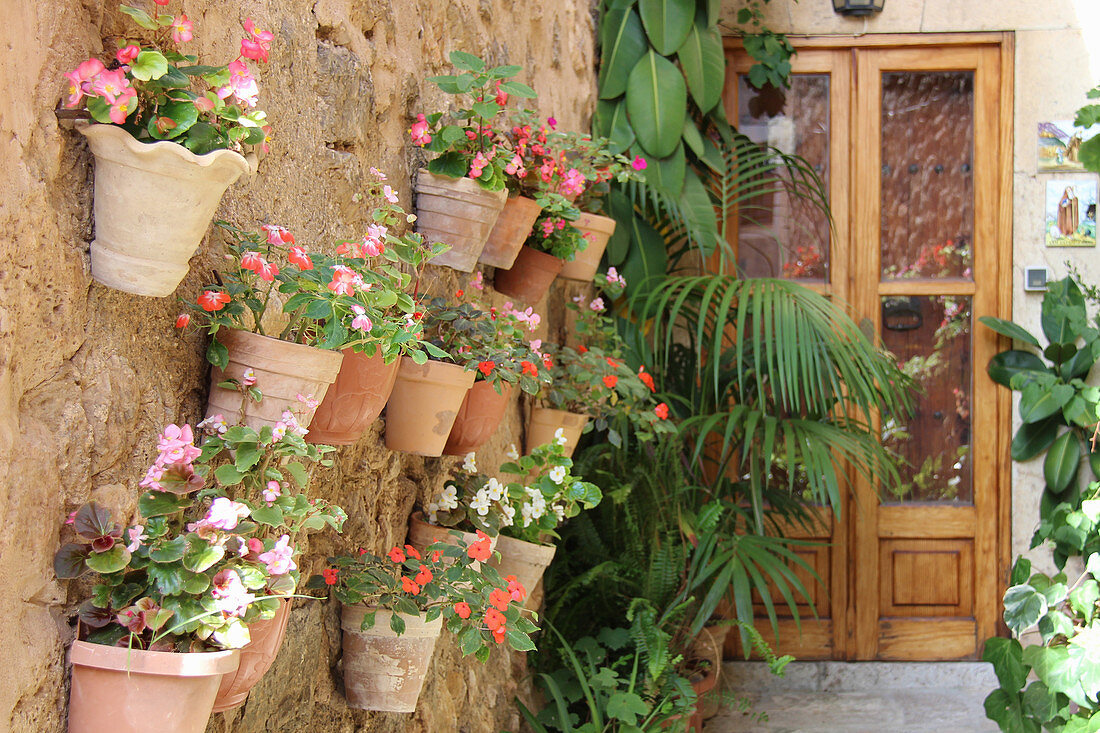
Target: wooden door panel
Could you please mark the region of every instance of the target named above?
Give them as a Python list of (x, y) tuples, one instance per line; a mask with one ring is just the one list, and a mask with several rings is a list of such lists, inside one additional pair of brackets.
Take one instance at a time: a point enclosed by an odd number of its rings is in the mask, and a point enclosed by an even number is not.
[(880, 612), (883, 617), (945, 616), (968, 617), (973, 616), (973, 541), (966, 539), (958, 540), (883, 540), (880, 544)]

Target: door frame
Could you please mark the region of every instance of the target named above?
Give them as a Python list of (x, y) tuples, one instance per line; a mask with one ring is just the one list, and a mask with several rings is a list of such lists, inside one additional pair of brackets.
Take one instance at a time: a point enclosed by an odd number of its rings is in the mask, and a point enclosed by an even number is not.
[[(829, 252), (844, 252), (840, 258), (830, 257), (830, 284), (823, 289), (850, 303), (854, 292), (854, 275), (847, 266), (849, 249), (862, 231), (849, 189), (856, 176), (855, 136), (866, 131), (866, 124), (857, 133), (852, 129), (859, 95), (854, 86), (858, 49), (927, 50), (931, 47), (992, 47), (998, 55), (1000, 73), (995, 158), (996, 181), (989, 206), (992, 210), (987, 237), (994, 249), (998, 272), (990, 278), (995, 312), (986, 314), (1011, 319), (1013, 294), (1013, 214), (1014, 68), (1015, 41), (1013, 32), (982, 32), (978, 33), (872, 34), (853, 36), (787, 36), (799, 53), (792, 60), (795, 73), (830, 73), (850, 90), (845, 99), (830, 99), (830, 200), (845, 203), (833, 209), (834, 225)], [(1007, 586), (1011, 562), (1012, 479), (1009, 455), (1012, 419), (1012, 399), (1009, 390), (997, 389), (989, 421), (995, 425), (992, 506), (995, 524), (993, 533), (995, 568), (977, 569), (977, 579), (994, 572), (996, 581), (987, 583), (975, 603), (986, 605), (985, 620), (977, 619), (977, 657), (981, 654), (982, 641), (990, 636), (1008, 633), (999, 612), (989, 615), (988, 604), (998, 611), (1000, 598)], [(828, 589), (832, 625), (830, 658), (836, 660), (866, 658), (867, 643), (853, 637), (856, 617), (854, 575), (848, 568), (855, 543), (855, 521), (841, 537), (834, 531), (831, 568), (832, 587)], [(723, 101), (729, 120), (737, 120), (738, 73), (746, 73), (749, 62), (734, 57), (744, 47), (738, 37), (724, 38), (727, 72)], [(815, 619), (803, 618), (800, 631), (794, 624), (781, 624), (780, 639), (808, 631), (803, 641), (818, 645), (824, 639)], [(971, 339), (995, 339), (995, 352), (1012, 347), (1007, 337), (983, 335), (975, 318)], [(849, 494), (842, 505), (843, 516), (850, 516), (853, 500)], [(984, 379), (984, 364), (975, 363), (974, 380)], [(732, 246), (737, 247), (736, 216), (730, 228)], [(811, 651), (805, 644), (794, 643), (793, 653)], [(847, 63), (838, 61), (842, 50), (854, 51), (846, 56)], [(846, 579), (842, 584), (836, 581), (838, 571)], [(878, 594), (878, 587), (862, 592)]]

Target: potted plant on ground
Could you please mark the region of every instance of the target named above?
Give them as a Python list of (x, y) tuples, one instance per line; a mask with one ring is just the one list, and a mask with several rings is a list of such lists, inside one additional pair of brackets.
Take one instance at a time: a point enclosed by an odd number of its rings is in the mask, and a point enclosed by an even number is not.
[(490, 538), (482, 532), (473, 544), (433, 544), (422, 553), (413, 546), (393, 547), (384, 558), (362, 551), (354, 555), (329, 558), (330, 566), (309, 581), (309, 588), (330, 589), (342, 605), (344, 687), (349, 705), (361, 709), (406, 713), (414, 712), (436, 641), (444, 627), (455, 635), (463, 655), (473, 654), (481, 661), (487, 659), (493, 645), (507, 643), (521, 652), (535, 649), (528, 635), (538, 628), (524, 615), (518, 602), (527, 591), (515, 581), (505, 581), (491, 568), (474, 569), (474, 563), (482, 563), (491, 556)]
[(71, 80), (66, 107), (77, 108), (95, 123), (78, 125), (96, 158), (94, 210), (96, 236), (91, 245), (92, 277), (106, 286), (134, 294), (161, 297), (171, 294), (188, 271), (188, 261), (197, 249), (226, 188), (243, 174), (255, 170), (255, 154), (241, 155), (248, 147), (265, 144), (268, 129), (265, 112), (255, 108), (258, 91), (248, 60), (266, 62), (273, 33), (257, 28), (251, 19), (244, 19), (245, 36), (237, 59), (220, 66), (200, 64), (196, 55), (183, 53), (184, 45), (192, 40), (192, 24), (185, 13), (151, 16), (139, 8), (123, 5), (119, 8), (145, 30), (146, 41), (121, 39), (116, 52), (106, 64), (93, 56), (65, 75)]
[(426, 359), (422, 320), (415, 318), (417, 306), (409, 290), (417, 285), (425, 263), (445, 249), (445, 245), (427, 246), (419, 233), (396, 234), (413, 219), (399, 206), (397, 194), (385, 182), (385, 174), (371, 167), (375, 180), (368, 184), (367, 196), (378, 202), (368, 218), (371, 222), (361, 240), (341, 243), (337, 250), (340, 262), (354, 272), (369, 288), (352, 288), (351, 297), (357, 301), (342, 352), (344, 357), (336, 382), (326, 393), (310, 425), (309, 441), (337, 445), (353, 444), (380, 414), (390, 396), (402, 357)]
[[(159, 437), (157, 458), (139, 485), (148, 490), (138, 500), (141, 523), (124, 528), (111, 520), (108, 510), (91, 503), (74, 512), (69, 519), (80, 542), (66, 543), (58, 551), (53, 564), (58, 579), (77, 578), (92, 570), (99, 579), (78, 613), (84, 638), (75, 640), (70, 654), (73, 667), (69, 717), (71, 731), (105, 727), (127, 731), (157, 730), (202, 732), (224, 676), (237, 670), (252, 627), (276, 616), (283, 595), (293, 592), (296, 578), (290, 534), (327, 525), (340, 529), (345, 515), (339, 508), (309, 501), (290, 487), (304, 485), (305, 468), (291, 457), (319, 455), (293, 434), (276, 438), (268, 427), (262, 435), (241, 427), (201, 449), (195, 445), (192, 428), (169, 425)], [(286, 487), (287, 499), (246, 499), (259, 472), (270, 475), (269, 481)], [(230, 444), (236, 452), (233, 462), (212, 466)], [(235, 499), (227, 488), (241, 484), (244, 488)]]
[(442, 91), (459, 96), (466, 103), (444, 121), (444, 113), (419, 114), (410, 129), (412, 143), (438, 155), (418, 175), (415, 188), (417, 195), (417, 229), (431, 243), (444, 242), (452, 248), (434, 262), (468, 273), (473, 269), (507, 197), (504, 182), (504, 169), (510, 157), (499, 145), (494, 128), (503, 112), (507, 94), (523, 97), (535, 97), (532, 88), (510, 79), (522, 69), (518, 66), (488, 67), (480, 58), (460, 51), (450, 53), (450, 61), (461, 74), (428, 78)]

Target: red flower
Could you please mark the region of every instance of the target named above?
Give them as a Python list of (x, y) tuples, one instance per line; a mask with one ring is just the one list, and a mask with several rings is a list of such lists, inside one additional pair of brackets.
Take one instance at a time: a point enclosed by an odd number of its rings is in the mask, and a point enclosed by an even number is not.
[(191, 317), (189, 314), (180, 314), (177, 318), (175, 323), (175, 327), (179, 329), (185, 328), (189, 325)]
[(276, 263), (264, 262), (261, 268), (257, 272), (260, 278), (268, 282), (273, 282), (274, 278), (280, 271)]
[(487, 561), (491, 554), (491, 539), (482, 531), (478, 529), (477, 534), (479, 539), (470, 545), (467, 549), (467, 553), (470, 558), (477, 561)]
[(439, 563), (443, 555), (443, 551), (437, 550), (432, 553), (431, 560), (434, 563)]
[(551, 369), (553, 366), (553, 362), (552, 358), (548, 355), (543, 355), (543, 364), (547, 369)]
[(211, 290), (206, 290), (197, 299), (198, 305), (206, 311), (211, 312), (221, 310), (231, 299), (228, 293)]
[(669, 414), (669, 409), (666, 403), (662, 402), (654, 408), (654, 413), (662, 420), (667, 419)]
[(363, 548), (359, 548), (358, 553), (361, 556), (368, 553), (367, 549)]
[(430, 582), (434, 577), (431, 571), (424, 565), (420, 565), (418, 574), (416, 575), (414, 579), (417, 584), (424, 585)]
[(499, 588), (494, 588), (489, 595), (489, 600), (492, 605), (501, 611), (507, 610), (508, 605), (511, 600), (511, 596), (506, 592)]
[(310, 270), (314, 267), (311, 259), (302, 247), (296, 246), (289, 247), (288, 259), (290, 263), (297, 265), (301, 270)]
[(399, 547), (395, 546), (395, 547), (391, 549), (387, 555), (393, 562), (397, 563), (401, 563), (405, 561), (406, 557), (405, 555)]
[(420, 586), (407, 577), (402, 576), (402, 587), (404, 591), (412, 595), (418, 595), (421, 589)]
[(258, 252), (252, 251), (247, 251), (242, 255), (240, 264), (241, 268), (247, 270), (258, 273), (262, 267), (266, 264), (265, 260), (260, 256)]
[(525, 360), (521, 361), (522, 373), (526, 375), (528, 374), (531, 376), (537, 376), (538, 372), (537, 368), (532, 362)]
[(491, 631), (502, 630), (504, 629), (506, 622), (506, 618), (500, 611), (495, 608), (490, 608), (486, 611), (485, 620), (487, 626)]
[(506, 637), (506, 631), (503, 625), (502, 627), (492, 631), (493, 638), (496, 643), (501, 644), (505, 641)]
[(610, 367), (615, 368), (617, 368), (621, 365), (615, 361), (611, 358), (607, 356), (606, 361), (606, 362)]
[(511, 596), (512, 600), (518, 602), (522, 602), (526, 596), (526, 588), (520, 583), (515, 575), (509, 575), (504, 578), (507, 583), (507, 589)]
[(459, 602), (454, 605), (454, 610), (459, 617), (463, 619), (468, 619), (471, 614), (471, 609), (467, 602)]
[(455, 292), (455, 296), (457, 299), (461, 299), (464, 295), (464, 290), (460, 289)]
[(339, 569), (334, 569), (326, 568), (321, 571), (326, 585), (335, 585), (337, 582)]
[(496, 365), (494, 361), (489, 360), (485, 361), (481, 361), (478, 366), (478, 370), (484, 375), (488, 376)]
[(656, 391), (653, 376), (646, 372), (644, 366), (639, 368), (638, 378), (653, 392)]
[(577, 351), (582, 354), (587, 353), (588, 349), (584, 345), (580, 345), (578, 346), (577, 347)]
[(609, 388), (613, 388), (617, 385), (618, 377), (615, 375), (607, 375), (602, 378), (603, 383)]
[(418, 560), (422, 560), (422, 557), (418, 550), (410, 544), (406, 544), (404, 549), (407, 555)]

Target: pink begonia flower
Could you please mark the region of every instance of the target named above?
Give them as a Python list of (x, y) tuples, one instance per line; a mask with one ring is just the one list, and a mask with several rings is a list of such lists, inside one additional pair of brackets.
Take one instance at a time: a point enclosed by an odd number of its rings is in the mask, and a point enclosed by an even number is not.
[(366, 314), (365, 310), (362, 306), (356, 305), (350, 306), (356, 314), (351, 323), (351, 328), (365, 332), (369, 332), (373, 328), (373, 324), (371, 320)]
[(225, 497), (216, 497), (212, 503), (210, 508), (200, 524), (222, 530), (231, 530), (237, 527), (239, 520), (248, 516), (250, 509), (245, 505), (231, 500)]
[(167, 425), (158, 440), (158, 455), (157, 464), (164, 465), (170, 463), (191, 463), (200, 456), (202, 451), (194, 445), (194, 435), (190, 425), (184, 425), (182, 428), (174, 424)]
[(334, 267), (333, 279), (328, 285), (329, 289), (338, 295), (354, 295), (354, 287), (357, 274), (345, 265), (338, 265)]
[(95, 58), (90, 58), (83, 62), (74, 70), (64, 74), (70, 81), (69, 97), (66, 103), (66, 107), (70, 108), (74, 107), (81, 102), (87, 90), (86, 85), (101, 72), (105, 69), (104, 64)]
[(140, 49), (137, 45), (129, 44), (116, 51), (116, 58), (119, 63), (125, 65), (131, 63), (140, 54)]
[(377, 178), (378, 180), (383, 181), (387, 180), (387, 177), (385, 173), (373, 166), (369, 167), (369, 172)]
[(640, 156), (636, 156), (631, 164), (634, 169), (639, 171), (643, 170), (647, 168), (647, 161)]
[(171, 26), (172, 28), (172, 38), (175, 43), (183, 43), (192, 40), (193, 34), (192, 35), (193, 27), (192, 23), (188, 18), (186, 14), (183, 14), (173, 19)]
[(482, 271), (476, 272), (472, 281), (471, 282), (471, 286), (478, 290), (484, 290), (484, 281)]
[(254, 369), (250, 368), (243, 373), (241, 381), (244, 387), (249, 387), (255, 385), (257, 380)]
[(319, 407), (320, 401), (314, 398), (313, 394), (305, 395), (299, 392), (296, 396), (297, 401), (311, 410), (315, 410)]
[(114, 104), (118, 98), (124, 94), (124, 90), (130, 86), (122, 68), (109, 71), (103, 70), (92, 79), (90, 89), (96, 96), (100, 96), (109, 104)]
[(154, 463), (147, 471), (146, 475), (139, 483), (140, 487), (154, 491), (163, 491), (165, 490), (160, 481), (164, 473), (164, 468)]
[(241, 39), (241, 56), (263, 62), (268, 62), (270, 44), (274, 37), (272, 32), (258, 29), (250, 18), (245, 18), (242, 25), (252, 38)]
[(541, 178), (544, 182), (548, 182), (552, 179), (556, 165), (552, 159), (546, 158), (539, 170)]
[(484, 168), (488, 165), (490, 161), (483, 153), (479, 151), (472, 162), (469, 171), (469, 177), (474, 178), (480, 177)]
[(247, 611), (249, 605), (255, 600), (255, 596), (247, 592), (237, 572), (231, 569), (224, 569), (213, 578), (213, 586), (212, 595), (215, 600), (215, 609), (229, 616), (243, 616)]
[(138, 549), (141, 545), (142, 541), (148, 539), (148, 535), (144, 534), (144, 529), (143, 525), (136, 525), (127, 529), (127, 534), (130, 541), (126, 547), (127, 551), (132, 553)]
[(127, 87), (110, 107), (108, 113), (110, 119), (113, 123), (118, 124), (124, 123), (129, 113), (129, 105), (130, 101), (136, 98), (136, 91), (131, 87)]
[(592, 311), (597, 312), (602, 312), (605, 308), (604, 302), (601, 297), (597, 297), (589, 303), (589, 307)]
[(547, 119), (547, 123), (552, 130), (556, 127), (557, 121), (554, 117), (548, 117)]
[(523, 177), (526, 175), (526, 171), (523, 166), (523, 160), (517, 153), (508, 164), (504, 167), (505, 172), (511, 175), (515, 175), (518, 177)]
[(227, 431), (228, 427), (223, 415), (221, 413), (206, 418), (197, 425), (198, 428), (212, 434), (223, 434)]
[(388, 185), (383, 185), (383, 195), (387, 201), (394, 204), (398, 203), (399, 199), (397, 194), (393, 191), (392, 187)]
[(625, 287), (626, 282), (624, 277), (618, 273), (616, 267), (609, 267), (606, 276), (608, 282), (620, 285)]
[(564, 179), (560, 185), (560, 193), (565, 196), (574, 197), (583, 192), (586, 182), (583, 174), (574, 167), (565, 173)]
[(217, 89), (216, 93), (218, 97), (224, 99), (232, 94), (242, 103), (250, 107), (255, 106), (258, 94), (258, 85), (245, 63), (239, 60), (234, 60), (228, 64), (230, 75), (229, 83)]
[(417, 121), (413, 123), (410, 129), (410, 134), (412, 142), (417, 145), (421, 146), (429, 144), (433, 138), (428, 133), (429, 126), (425, 119), (425, 115), (421, 113), (417, 117)]
[(264, 501), (270, 503), (274, 502), (281, 494), (281, 486), (278, 481), (273, 480), (269, 480), (265, 488), (262, 493)]
[(278, 225), (264, 225), (260, 228), (267, 234), (267, 243), (274, 246), (281, 246), (295, 243), (295, 239), (291, 232), (286, 228)]
[(259, 560), (266, 564), (268, 572), (273, 575), (283, 575), (297, 568), (296, 564), (293, 559), (294, 547), (289, 545), (289, 535), (283, 534), (273, 548), (259, 556)]

